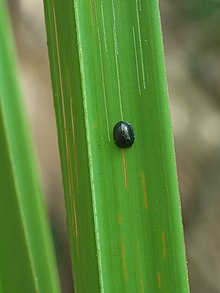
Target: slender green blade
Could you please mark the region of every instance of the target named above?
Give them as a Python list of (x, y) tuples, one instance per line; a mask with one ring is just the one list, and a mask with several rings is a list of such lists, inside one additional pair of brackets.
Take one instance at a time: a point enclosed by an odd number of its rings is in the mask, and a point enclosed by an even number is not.
[[(111, 0), (71, 1), (45, 0), (45, 8), (49, 51), (63, 175), (74, 273), (75, 288), (77, 292), (97, 292), (97, 285), (102, 292), (162, 292), (189, 293), (177, 180), (168, 99), (158, 4), (155, 0), (137, 0), (119, 1)], [(112, 132), (115, 124), (122, 120), (128, 121), (133, 126), (135, 133), (135, 144), (129, 149), (118, 149), (114, 143)]]
[(8, 17), (4, 1), (0, 0), (0, 143), (1, 147), (0, 158), (0, 265), (0, 270), (1, 284), (3, 292), (43, 292), (47, 293), (52, 292), (59, 292), (59, 286), (58, 277), (48, 224), (42, 198), (42, 193), (39, 182), (34, 161), (32, 148), (27, 127), (27, 123), (16, 78), (17, 69), (14, 54)]
[[(1, 217), (0, 226), (1, 237), (0, 246), (0, 257), (1, 261), (0, 266), (0, 272), (3, 283), (4, 292), (13, 292), (17, 289), (24, 292), (28, 289), (29, 292), (36, 292), (37, 290), (35, 282), (33, 269), (29, 255), (26, 238), (24, 232), (21, 216), (18, 203), (14, 198), (17, 192), (14, 180), (13, 171), (11, 165), (11, 161), (9, 156), (7, 143), (4, 131), (2, 116), (2, 112), (1, 111), (0, 122), (0, 131), (1, 153), (0, 176), (0, 192), (1, 196), (0, 213)], [(13, 283), (11, 275), (13, 277)]]

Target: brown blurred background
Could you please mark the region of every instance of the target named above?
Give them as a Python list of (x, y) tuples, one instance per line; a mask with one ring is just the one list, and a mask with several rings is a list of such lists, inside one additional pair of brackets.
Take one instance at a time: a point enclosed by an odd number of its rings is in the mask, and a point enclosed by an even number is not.
[[(164, 39), (166, 63), (170, 97), (180, 190), (185, 233), (190, 284), (192, 293), (220, 293), (220, 287), (220, 0), (163, 0), (160, 4)], [(64, 206), (54, 113), (49, 70), (43, 9), (43, 0), (8, 0), (12, 16), (18, 51), (20, 66), (22, 87), (40, 163), (40, 166), (55, 242), (63, 293), (73, 292), (72, 285), (68, 241), (66, 231)]]

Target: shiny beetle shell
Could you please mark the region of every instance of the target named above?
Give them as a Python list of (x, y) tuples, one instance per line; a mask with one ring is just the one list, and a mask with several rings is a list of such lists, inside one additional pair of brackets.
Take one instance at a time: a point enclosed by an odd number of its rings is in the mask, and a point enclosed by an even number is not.
[(129, 123), (124, 121), (120, 121), (114, 126), (113, 135), (115, 144), (120, 148), (128, 148), (132, 146), (134, 142), (135, 137), (134, 135), (134, 131), (132, 127)]

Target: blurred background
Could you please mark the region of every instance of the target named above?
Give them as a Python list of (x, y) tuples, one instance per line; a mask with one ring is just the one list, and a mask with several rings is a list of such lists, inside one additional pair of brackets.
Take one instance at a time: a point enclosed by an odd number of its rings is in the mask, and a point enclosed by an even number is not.
[[(160, 3), (165, 52), (165, 56), (169, 89), (174, 136), (184, 225), (191, 293), (220, 293), (220, 287), (220, 0), (164, 0)], [(8, 0), (12, 16), (20, 67), (22, 87), (39, 160), (39, 166), (41, 173), (54, 237), (62, 287), (64, 293), (73, 292), (72, 284), (70, 258), (65, 220), (65, 213), (58, 150), (56, 130), (47, 51), (43, 7), (43, 1), (35, 0)]]

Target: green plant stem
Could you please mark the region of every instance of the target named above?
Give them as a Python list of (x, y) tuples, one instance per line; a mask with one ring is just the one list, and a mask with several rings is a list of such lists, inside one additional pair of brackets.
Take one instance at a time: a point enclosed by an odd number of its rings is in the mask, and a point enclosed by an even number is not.
[[(100, 1), (96, 0), (86, 1), (72, 1), (45, 0), (45, 9), (50, 61), (64, 185), (74, 276), (76, 292), (162, 292), (189, 293), (180, 207), (166, 80), (158, 4), (157, 0)], [(133, 146), (129, 149), (120, 149), (115, 146), (112, 135), (114, 125), (121, 120), (129, 121), (134, 128), (136, 138)]]

